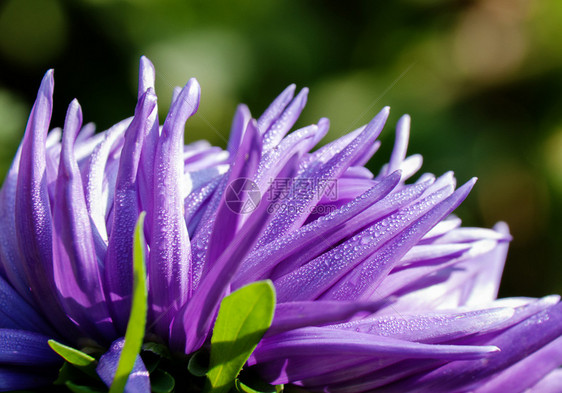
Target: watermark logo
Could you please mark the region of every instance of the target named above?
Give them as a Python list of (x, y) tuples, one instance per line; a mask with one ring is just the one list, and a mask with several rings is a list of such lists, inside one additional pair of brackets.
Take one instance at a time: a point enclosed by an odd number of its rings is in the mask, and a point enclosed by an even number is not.
[(227, 187), (225, 197), (225, 201), (228, 208), (233, 212), (237, 214), (248, 214), (253, 212), (259, 204), (261, 197), (260, 191), (256, 183), (249, 179), (245, 178), (238, 178), (231, 182)]
[[(338, 206), (325, 202), (338, 200), (338, 194), (337, 179), (309, 178), (278, 178), (270, 180), (268, 189), (264, 197), (268, 205), (268, 213), (275, 213), (302, 214), (326, 215), (334, 211)], [(226, 189), (225, 200), (227, 207), (236, 214), (249, 214), (256, 210), (262, 197), (259, 187), (255, 182), (247, 178), (238, 178), (231, 182)], [(311, 200), (320, 198), (324, 201), (320, 204), (310, 204)]]

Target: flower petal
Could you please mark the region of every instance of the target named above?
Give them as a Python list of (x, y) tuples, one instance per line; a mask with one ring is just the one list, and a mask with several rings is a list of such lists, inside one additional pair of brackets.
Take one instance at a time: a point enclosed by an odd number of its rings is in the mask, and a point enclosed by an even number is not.
[(119, 170), (117, 175), (113, 213), (113, 222), (106, 255), (104, 280), (106, 295), (111, 302), (112, 318), (119, 332), (124, 335), (129, 317), (133, 282), (132, 266), (133, 236), (135, 225), (141, 210), (139, 196), (138, 176), (141, 154), (141, 149), (150, 124), (149, 119), (156, 103), (156, 97), (151, 88), (140, 98), (135, 111), (135, 115), (125, 134), (125, 141), (121, 155)]
[(53, 257), (54, 280), (61, 297), (61, 302), (68, 315), (84, 330), (89, 332), (95, 338), (99, 333), (104, 337), (108, 338), (116, 334), (110, 322), (109, 311), (106, 304), (101, 282), (101, 276), (83, 190), (82, 180), (74, 154), (74, 143), (82, 122), (82, 113), (78, 103), (75, 99), (69, 106), (65, 123), (60, 161), (59, 172), (56, 183), (56, 188), (53, 211)]
[(286, 234), (252, 253), (243, 263), (234, 283), (235, 288), (240, 287), (246, 283), (261, 279), (281, 262), (287, 259), (293, 263), (287, 262), (283, 267), (285, 271), (290, 271), (299, 266), (296, 256), (300, 254), (300, 259), (307, 261), (316, 256), (320, 251), (315, 251), (319, 246), (322, 251), (327, 247), (331, 247), (331, 242), (324, 243), (317, 240), (327, 238), (330, 233), (337, 231), (337, 228), (356, 215), (389, 194), (399, 182), (400, 174), (398, 172), (390, 175), (361, 196), (350, 202), (345, 206), (320, 219), (314, 221), (300, 228), (294, 232)]
[(52, 71), (48, 71), (43, 80), (35, 103), (30, 116), (22, 144), (15, 204), (15, 221), (22, 264), (25, 269), (27, 281), (30, 286), (36, 303), (51, 322), (60, 331), (73, 330), (58, 300), (54, 283), (54, 275), (52, 261), (52, 229), (51, 210), (47, 188), (46, 169), (46, 138), (51, 117), (54, 80)]
[(163, 126), (162, 133), (158, 141), (154, 165), (154, 183), (153, 187), (154, 203), (152, 215), (152, 227), (150, 243), (150, 253), (148, 266), (149, 282), (149, 302), (151, 306), (150, 318), (157, 332), (166, 338), (174, 313), (187, 301), (190, 290), (191, 248), (183, 214), (182, 183), (184, 167), (183, 162), (184, 127), (187, 120), (198, 108), (200, 96), (200, 87), (195, 79), (190, 79), (174, 103)]
[(273, 122), (277, 120), (285, 108), (293, 98), (296, 87), (293, 83), (285, 89), (270, 105), (258, 120), (258, 128), (263, 135), (270, 127)]
[[(124, 339), (120, 338), (112, 343), (110, 349), (99, 359), (99, 363), (96, 369), (97, 373), (108, 388), (111, 386), (118, 366), (120, 357), (124, 344)], [(140, 356), (138, 354), (132, 371), (128, 378), (124, 392), (127, 393), (151, 393), (151, 388), (149, 374)]]
[(350, 318), (356, 314), (362, 312), (372, 313), (378, 310), (386, 301), (375, 302), (315, 301), (307, 301), (303, 302), (293, 302), (277, 304), (273, 321), (266, 334), (268, 336), (295, 329), (308, 326), (316, 326), (339, 322)]
[(324, 327), (306, 327), (264, 338), (258, 346), (248, 362), (251, 365), (261, 362), (292, 356), (308, 355), (313, 353), (317, 356), (325, 356), (344, 355), (390, 357), (399, 359), (404, 358), (433, 358), (454, 360), (455, 359), (480, 359), (500, 350), (495, 346), (435, 345), (411, 342), (385, 337), (371, 335), (367, 334)]
[(306, 104), (308, 92), (308, 88), (303, 88), (273, 124), (267, 128), (267, 130), (260, 128), (260, 131), (264, 132), (263, 145), (263, 150), (268, 151), (278, 145), (281, 140), (293, 126), (300, 115)]
[(484, 379), (496, 373), (504, 370), (548, 344), (562, 335), (562, 302), (546, 310), (540, 312), (507, 330), (489, 342), (502, 349), (501, 351), (489, 357), (485, 363), (479, 361), (451, 362), (431, 372), (422, 374), (402, 381), (393, 386), (389, 391), (406, 391), (417, 392), (426, 391), (432, 387), (450, 391), (462, 389), (467, 390), (479, 387)]
[(5, 365), (22, 365), (45, 366), (56, 366), (62, 364), (62, 359), (51, 349), (47, 343), (49, 338), (41, 334), (22, 330), (4, 329), (0, 329), (0, 364)]

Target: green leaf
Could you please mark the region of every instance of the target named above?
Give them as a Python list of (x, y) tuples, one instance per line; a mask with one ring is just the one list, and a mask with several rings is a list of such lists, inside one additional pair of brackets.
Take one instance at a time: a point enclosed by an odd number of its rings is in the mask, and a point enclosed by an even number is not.
[(158, 368), (155, 372), (151, 373), (150, 376), (151, 385), (151, 389), (153, 393), (168, 393), (172, 392), (175, 386), (175, 379), (168, 373)]
[(78, 367), (87, 367), (91, 365), (95, 364), (96, 360), (95, 358), (77, 349), (65, 345), (54, 340), (50, 339), (48, 342), (49, 346), (59, 355), (68, 362)]
[(271, 385), (266, 383), (262, 381), (253, 381), (258, 384), (252, 387), (241, 381), (237, 378), (235, 381), (235, 387), (238, 392), (243, 393), (279, 393), (283, 391), (284, 386), (283, 384), (277, 385)]
[(145, 332), (147, 309), (147, 294), (145, 256), (145, 241), (143, 233), (144, 221), (146, 213), (142, 211), (136, 225), (133, 242), (133, 271), (134, 279), (132, 303), (130, 315), (125, 336), (125, 340), (115, 375), (109, 393), (122, 393), (124, 389), (129, 376), (132, 370), (136, 359), (141, 349)]
[(169, 359), (171, 359), (171, 354), (169, 349), (165, 345), (153, 342), (148, 342), (143, 344), (142, 349), (143, 351), (147, 351), (157, 355), (162, 358)]
[(193, 375), (198, 377), (202, 377), (206, 375), (209, 370), (209, 357), (207, 351), (199, 350), (193, 354), (190, 358), (188, 362), (188, 366), (187, 367), (189, 372)]
[(245, 363), (271, 324), (275, 307), (275, 290), (270, 280), (253, 283), (239, 289), (223, 299), (219, 311), (211, 340), (210, 370), (207, 374), (207, 380), (204, 391), (215, 393), (225, 393), (234, 385), (234, 381)]
[[(74, 366), (91, 377), (98, 378), (97, 374), (95, 370), (97, 363), (95, 358), (79, 350), (63, 344), (51, 339), (47, 342), (53, 350), (70, 364)], [(56, 382), (64, 383), (66, 378), (66, 373), (69, 369), (65, 369), (64, 364), (60, 371), (59, 376)]]
[(95, 387), (80, 385), (74, 383), (70, 381), (67, 381), (66, 384), (67, 388), (71, 391), (75, 393), (102, 393), (105, 391), (103, 390)]
[(254, 389), (253, 389), (246, 385), (238, 379), (236, 379), (235, 382), (235, 386), (237, 391), (241, 393), (263, 393), (259, 391)]

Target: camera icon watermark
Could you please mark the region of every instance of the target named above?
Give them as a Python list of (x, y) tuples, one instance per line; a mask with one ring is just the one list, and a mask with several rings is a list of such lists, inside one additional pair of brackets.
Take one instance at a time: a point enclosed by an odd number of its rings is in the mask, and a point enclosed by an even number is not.
[(251, 214), (258, 206), (261, 199), (261, 193), (256, 183), (249, 179), (245, 178), (238, 178), (233, 181), (227, 186), (225, 196), (225, 201), (228, 208), (233, 212), (237, 214)]
[[(269, 181), (267, 192), (263, 195), (268, 206), (268, 212), (272, 214), (282, 212), (293, 214), (302, 214), (306, 212), (310, 214), (321, 215), (329, 214), (338, 207), (324, 202), (329, 201), (338, 201), (338, 194), (337, 179), (309, 178), (277, 178)], [(225, 201), (228, 208), (236, 214), (249, 214), (255, 211), (262, 199), (262, 194), (257, 184), (248, 178), (239, 178), (232, 181), (227, 187), (225, 193)], [(309, 201), (312, 196), (323, 198), (324, 203), (308, 207), (298, 202)]]

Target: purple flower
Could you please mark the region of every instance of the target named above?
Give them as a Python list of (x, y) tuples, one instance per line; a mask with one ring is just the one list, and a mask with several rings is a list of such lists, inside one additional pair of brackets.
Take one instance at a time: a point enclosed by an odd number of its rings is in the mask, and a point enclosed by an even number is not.
[[(244, 105), (238, 106), (226, 152), (203, 141), (184, 146), (184, 124), (199, 106), (200, 87), (194, 78), (176, 93), (162, 128), (159, 124), (152, 63), (141, 58), (138, 103), (133, 116), (96, 135), (91, 124), (82, 125), (82, 111), (76, 100), (70, 104), (63, 130), (49, 130), (52, 109), (53, 71), (44, 77), (20, 147), (0, 194), (0, 391), (37, 387), (51, 383), (58, 373), (61, 358), (46, 345), (49, 337), (75, 347), (100, 346), (109, 351), (99, 359), (98, 375), (110, 385), (130, 313), (133, 281), (133, 231), (140, 212), (147, 211), (144, 230), (147, 243), (148, 305), (147, 339), (164, 343), (175, 353), (191, 354), (207, 344), (221, 299), (228, 293), (256, 280), (271, 279), (276, 289), (278, 303), (272, 325), (245, 366), (272, 384), (294, 383), (313, 391), (347, 392), (380, 391), (554, 391), (562, 376), (562, 307), (558, 297), (496, 299), (510, 236), (503, 222), (493, 229), (463, 228), (452, 212), (469, 194), (475, 179), (457, 188), (452, 172), (437, 178), (427, 173), (408, 183), (422, 165), (421, 155), (406, 156), (410, 119), (404, 115), (397, 124), (396, 141), (390, 160), (375, 177), (364, 165), (380, 146), (377, 140), (390, 110), (385, 107), (368, 125), (312, 152), (329, 127), (328, 119), (289, 133), (306, 103), (307, 89), (294, 96), (295, 86), (288, 87), (256, 121)], [(139, 356), (126, 389), (132, 392), (151, 391), (147, 369)]]

